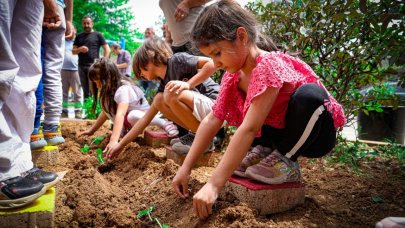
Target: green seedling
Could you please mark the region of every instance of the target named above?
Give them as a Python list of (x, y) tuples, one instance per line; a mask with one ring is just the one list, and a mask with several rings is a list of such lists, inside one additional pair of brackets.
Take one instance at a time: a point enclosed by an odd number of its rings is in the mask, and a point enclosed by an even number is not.
[(97, 156), (96, 154), (99, 163), (102, 165), (106, 163), (105, 162), (102, 155), (103, 153), (102, 149), (99, 148), (95, 151), (97, 152)]
[(89, 147), (86, 143), (84, 146), (85, 147), (80, 148), (80, 151), (84, 153), (88, 153), (89, 151)]
[(93, 139), (91, 144), (99, 145), (103, 140), (104, 140), (105, 136), (99, 136)]
[(384, 199), (380, 196), (372, 196), (372, 199), (373, 203), (378, 204), (384, 203)]
[(156, 217), (154, 218), (152, 218), (152, 211), (154, 208), (154, 206), (152, 206), (148, 208), (143, 210), (139, 211), (136, 217), (139, 219), (140, 218), (145, 217), (143, 216), (147, 215), (150, 221), (155, 222), (159, 225), (160, 228), (168, 228), (170, 227), (166, 224), (164, 224), (162, 225)]

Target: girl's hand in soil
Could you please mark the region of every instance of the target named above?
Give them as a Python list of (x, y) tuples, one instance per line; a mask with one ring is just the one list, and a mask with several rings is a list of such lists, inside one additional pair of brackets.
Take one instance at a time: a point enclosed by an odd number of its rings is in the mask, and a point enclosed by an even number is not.
[(112, 150), (112, 148), (113, 148), (119, 143), (116, 141), (110, 141), (106, 147), (105, 148), (103, 152), (104, 153)]
[(105, 157), (104, 157), (107, 163), (114, 159), (115, 158), (121, 153), (124, 148), (121, 144), (122, 143), (117, 143), (109, 147), (107, 146), (103, 152), (104, 154), (105, 152)]
[(190, 171), (188, 171), (184, 168), (180, 168), (173, 179), (172, 184), (173, 187), (177, 195), (184, 199), (185, 197), (186, 199), (189, 195), (188, 184), (190, 176)]
[(90, 130), (87, 130), (79, 134), (79, 138), (81, 136), (90, 136), (94, 134), (94, 131), (93, 131), (89, 129)]
[(194, 211), (196, 214), (200, 219), (204, 219), (208, 217), (212, 212), (212, 207), (218, 197), (219, 191), (215, 186), (210, 183), (207, 183), (194, 195), (193, 200), (193, 205)]

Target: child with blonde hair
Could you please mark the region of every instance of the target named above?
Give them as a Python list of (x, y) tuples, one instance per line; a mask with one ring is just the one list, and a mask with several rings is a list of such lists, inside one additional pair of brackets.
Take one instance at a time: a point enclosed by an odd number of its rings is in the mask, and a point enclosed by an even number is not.
[[(221, 82), (221, 89), (212, 111), (201, 123), (189, 153), (173, 180), (173, 188), (181, 198), (189, 197), (188, 182), (192, 168), (203, 151), (225, 120), (232, 126), (236, 126), (237, 130), (231, 139), (224, 155), (208, 181), (193, 197), (194, 212), (201, 218), (205, 218), (212, 213), (212, 207), (224, 185), (232, 174), (250, 178), (268, 184), (278, 184), (286, 182), (298, 182), (301, 178), (299, 166), (297, 160), (298, 156), (319, 157), (331, 151), (335, 145), (336, 131), (344, 125), (345, 119), (342, 107), (325, 88), (313, 70), (304, 62), (278, 50), (276, 45), (258, 34), (256, 21), (253, 15), (231, 0), (222, 0), (204, 8), (194, 25), (191, 36), (192, 40), (202, 53), (212, 58), (216, 67), (226, 70)], [(262, 143), (251, 148), (253, 140), (259, 136)]]

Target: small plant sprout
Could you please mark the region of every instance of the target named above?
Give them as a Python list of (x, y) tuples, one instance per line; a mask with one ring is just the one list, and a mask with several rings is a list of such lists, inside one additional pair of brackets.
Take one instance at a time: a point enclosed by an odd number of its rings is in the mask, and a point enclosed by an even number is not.
[(81, 149), (80, 147), (80, 151), (87, 154), (89, 151), (89, 147), (86, 143)]
[(105, 164), (105, 162), (102, 155), (103, 153), (102, 149), (98, 148), (97, 149), (96, 151), (97, 155), (96, 154), (98, 161), (101, 165)]
[(152, 218), (152, 211), (154, 208), (154, 206), (152, 206), (148, 208), (143, 210), (139, 211), (136, 217), (139, 219), (145, 216), (146, 214), (151, 222), (156, 222), (159, 226), (161, 228), (168, 228), (170, 227), (166, 224), (163, 224), (163, 225), (159, 222), (158, 218)]
[(91, 143), (92, 144), (98, 145), (104, 140), (105, 136), (99, 136), (95, 138), (94, 138)]

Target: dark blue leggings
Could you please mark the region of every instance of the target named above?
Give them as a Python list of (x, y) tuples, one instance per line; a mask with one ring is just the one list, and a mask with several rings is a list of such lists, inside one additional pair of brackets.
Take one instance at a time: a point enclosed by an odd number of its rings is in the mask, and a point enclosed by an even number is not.
[[(323, 106), (325, 100), (329, 100), (328, 95), (323, 88), (315, 84), (304, 84), (291, 95), (286, 115), (286, 124), (284, 129), (277, 129), (267, 125), (263, 125), (261, 137), (255, 139), (252, 145), (261, 145), (276, 149), (283, 155), (292, 155), (291, 160), (296, 161), (299, 155), (312, 158), (320, 157), (328, 153), (334, 148), (336, 141), (336, 130), (334, 126), (332, 114)], [(304, 132), (313, 114), (315, 119), (313, 127), (309, 126), (305, 135)], [(316, 112), (316, 110), (321, 107), (325, 110)]]

